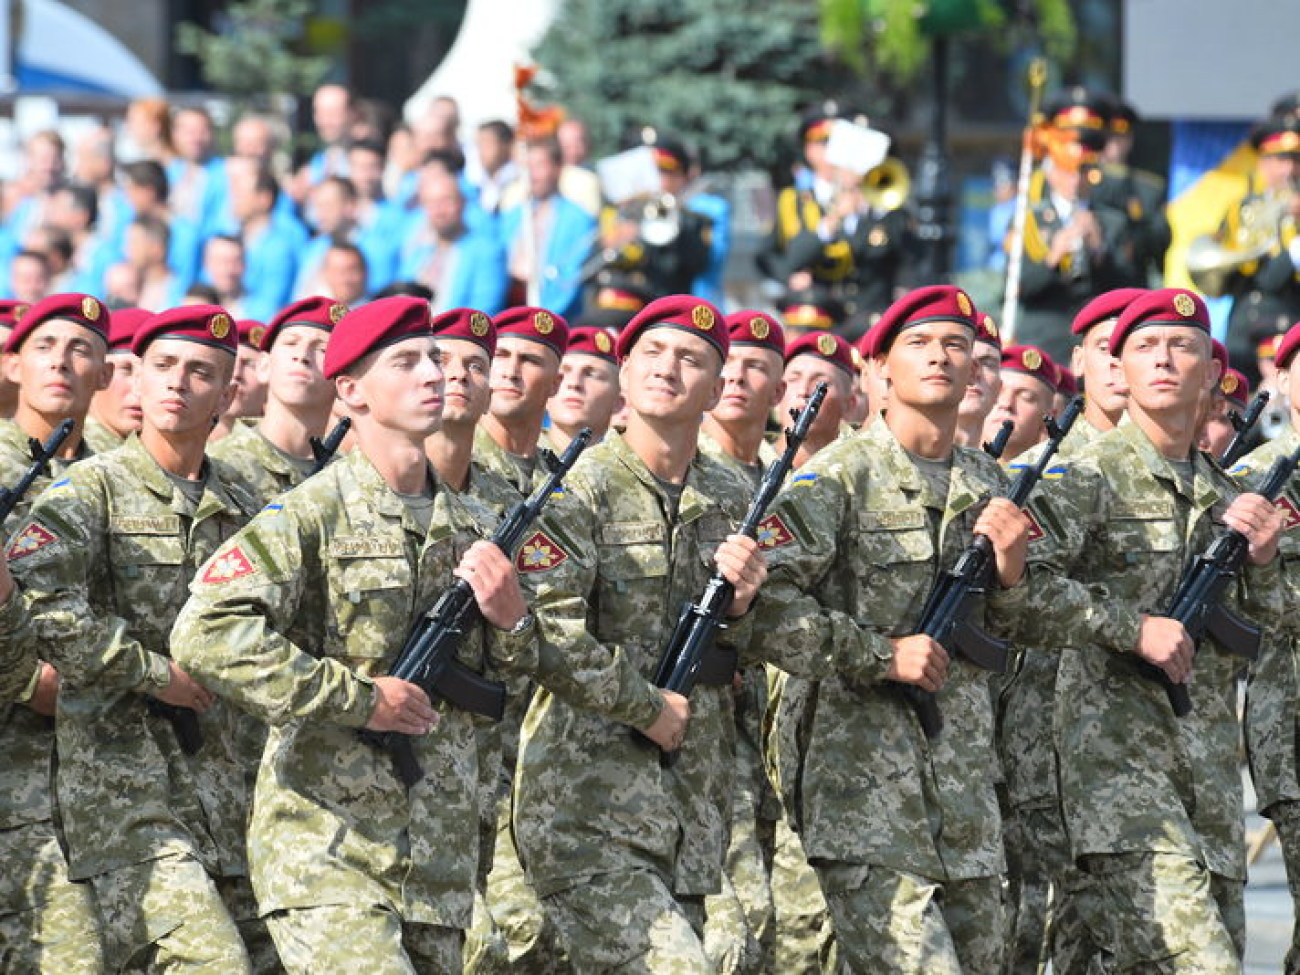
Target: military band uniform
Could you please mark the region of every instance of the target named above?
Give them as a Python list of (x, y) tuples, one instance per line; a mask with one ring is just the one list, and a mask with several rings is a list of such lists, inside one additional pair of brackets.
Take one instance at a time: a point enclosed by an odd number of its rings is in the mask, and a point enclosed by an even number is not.
[[(1300, 754), (1297, 747), (1297, 718), (1300, 713), (1300, 680), (1297, 676), (1297, 642), (1294, 634), (1275, 630), (1267, 634), (1258, 660), (1253, 663), (1248, 674), (1244, 720), (1244, 734), (1258, 810), (1275, 824), (1283, 856), (1293, 903), (1300, 904)], [(1289, 610), (1296, 607), (1300, 594), (1300, 486), (1293, 477), (1279, 503), (1286, 520), (1278, 547)], [(1300, 434), (1290, 425), (1278, 437), (1247, 456), (1231, 473), (1246, 486), (1255, 486), (1276, 459), (1300, 448)], [(1300, 972), (1300, 932), (1293, 928), (1292, 942), (1286, 957), (1285, 972)]]
[(1172, 232), (1165, 213), (1166, 184), (1164, 179), (1154, 174), (1119, 163), (1108, 163), (1101, 168), (1102, 178), (1090, 194), (1095, 206), (1108, 208), (1126, 214), (1129, 219), (1129, 245), (1132, 249), (1132, 258), (1119, 270), (1129, 273), (1131, 279), (1124, 282), (1122, 286), (1155, 287), (1163, 278), (1164, 259), (1171, 242)]
[[(526, 874), (560, 932), (576, 971), (712, 972), (701, 942), (704, 898), (719, 891), (734, 787), (735, 728), (731, 682), (698, 685), (692, 693), (690, 724), (676, 765), (662, 769), (659, 751), (631, 730), (652, 725), (663, 702), (651, 679), (684, 600), (698, 598), (713, 570), (713, 553), (743, 514), (747, 483), (731, 469), (697, 452), (677, 499), (659, 482), (618, 433), (611, 433), (579, 460), (566, 482), (568, 493), (585, 508), (584, 517), (562, 525), (564, 535), (534, 554), (535, 578), (530, 581), (541, 631), (539, 683), (523, 727), (513, 806), (515, 837)], [(749, 615), (729, 624), (718, 645), (740, 651), (749, 637)]]
[[(1087, 637), (1060, 653), (1054, 721), (1061, 794), (1073, 856), (1096, 883), (1107, 949), (1119, 970), (1214, 972), (1239, 970), (1244, 941), (1244, 853), (1243, 800), (1237, 760), (1236, 678), (1243, 665), (1206, 638), (1196, 658), (1192, 714), (1176, 719), (1160, 685), (1139, 675), (1131, 652), (1137, 641), (1141, 613), (1159, 613), (1169, 600), (1185, 565), (1215, 537), (1218, 518), (1240, 489), (1205, 455), (1197, 454), (1183, 472), (1162, 456), (1137, 424), (1125, 420), (1074, 455), (1061, 479), (1046, 483), (1030, 503), (1039, 536), (1029, 544), (1031, 612), (1020, 617), (1027, 646), (1058, 646), (1063, 632)], [(1265, 567), (1248, 566), (1238, 599), (1247, 616), (1265, 624), (1275, 619), (1278, 597), (1277, 561)]]
[(252, 914), (246, 893), (245, 826), (248, 804), (243, 772), (233, 752), (230, 706), (219, 701), (199, 719), (204, 741), (197, 755), (182, 754), (172, 725), (147, 708), (148, 694), (168, 684), (169, 630), (194, 570), (251, 515), (256, 505), (224, 467), (209, 460), (205, 478), (188, 493), (163, 471), (134, 436), (120, 449), (73, 466), (38, 499), (9, 549), (10, 566), (23, 588), (34, 634), (51, 649), (62, 679), (58, 705), (56, 790), (61, 833), (73, 879), (90, 881), (102, 920), (106, 956), (112, 967), (143, 963), (188, 965), (197, 971), (243, 972), (250, 965), (231, 914)]
[[(362, 970), (370, 972), (458, 971), (464, 931), (469, 925), (479, 857), (479, 787), (477, 747), (472, 714), (444, 703), (437, 704), (441, 719), (431, 734), (413, 739), (414, 752), (426, 776), (408, 792), (386, 756), (356, 736), (376, 703), (372, 678), (386, 673), (416, 619), (452, 580), (451, 571), (468, 547), (494, 527), (435, 482), (426, 521), (389, 488), (366, 456), (358, 450), (272, 503), (213, 557), (197, 577), (173, 635), (182, 662), (200, 681), (271, 724), (249, 828), (249, 856), (256, 896), (286, 967), (292, 972)], [(505, 634), (483, 626), (462, 647), (461, 661), (480, 670), (486, 653), (502, 665), (529, 665), (533, 633)]]
[[(910, 634), (937, 568), (951, 564), (967, 544), (983, 501), (1003, 487), (1003, 475), (993, 460), (980, 451), (954, 448), (946, 493), (919, 469), (879, 417), (861, 432), (841, 437), (799, 469), (765, 523), (770, 575), (755, 610), (756, 651), (805, 683), (806, 694), (783, 696), (775, 719), (779, 781), (785, 804), (830, 906), (840, 958), (854, 971), (996, 972), (1003, 953), (1002, 875), (1005, 869), (994, 778), (992, 710), (986, 673), (955, 656), (938, 699), (946, 730), (927, 742), (912, 710), (895, 687), (884, 680), (893, 655), (890, 638)], [(992, 591), (973, 621), (996, 625), (1024, 599), (1023, 587)]]
[[(50, 787), (55, 741), (54, 719), (37, 714), (24, 704), (34, 694), (39, 672), (30, 653), (39, 640), (25, 627), (25, 605), (17, 594), (7, 602), (5, 616), (14, 652), (26, 656), (26, 665), (5, 673), (14, 683), (10, 693), (0, 694), (0, 719), (6, 758), (0, 770), (0, 842), (6, 866), (0, 886), (0, 970), (95, 972), (101, 970), (98, 926), (89, 887), (69, 879), (66, 857), (58, 843), (54, 827)], [(0, 421), (0, 484), (13, 486), (32, 464), (27, 435), (11, 420)], [(74, 460), (53, 459), (48, 471), (40, 474), (4, 524), (6, 537), (23, 522), (35, 498), (72, 463), (92, 455), (83, 441)]]

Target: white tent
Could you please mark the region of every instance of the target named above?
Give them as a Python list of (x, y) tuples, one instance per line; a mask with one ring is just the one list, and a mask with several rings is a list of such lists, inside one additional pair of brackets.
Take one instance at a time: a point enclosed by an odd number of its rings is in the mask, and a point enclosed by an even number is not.
[[(86, 93), (115, 95), (127, 98), (163, 95), (163, 87), (137, 57), (120, 41), (89, 18), (54, 0), (22, 0), (23, 29), (16, 46), (13, 63), (0, 66), (0, 74), (8, 80), (10, 90), (20, 94), (49, 94)], [(8, 35), (10, 2), (0, 4), (0, 41), (0, 49), (7, 58), (10, 47)]]

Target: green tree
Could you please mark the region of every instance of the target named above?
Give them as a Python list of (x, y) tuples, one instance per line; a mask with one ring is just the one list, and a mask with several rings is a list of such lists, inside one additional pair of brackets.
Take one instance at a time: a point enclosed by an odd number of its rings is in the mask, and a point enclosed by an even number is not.
[(804, 107), (823, 98), (836, 79), (822, 49), (817, 7), (806, 0), (772, 0), (760, 5), (744, 0), (567, 0), (534, 56), (554, 80), (540, 100), (556, 102), (589, 125), (594, 151), (599, 155), (625, 148), (644, 125), (677, 135), (703, 150), (709, 168), (725, 169), (747, 164), (773, 168), (790, 154), (798, 116)]

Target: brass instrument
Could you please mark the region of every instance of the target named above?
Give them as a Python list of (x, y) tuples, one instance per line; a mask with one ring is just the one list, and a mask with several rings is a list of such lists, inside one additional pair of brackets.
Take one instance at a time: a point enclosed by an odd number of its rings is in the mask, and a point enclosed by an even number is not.
[(618, 205), (617, 222), (637, 225), (639, 240), (648, 246), (659, 247), (667, 246), (675, 241), (681, 232), (681, 207), (674, 195), (667, 193), (652, 193), (633, 196)]
[(899, 209), (907, 202), (911, 191), (911, 178), (906, 165), (900, 160), (894, 157), (888, 157), (880, 164), (867, 172), (861, 182), (862, 192), (869, 205), (876, 210), (887, 212)]
[(1300, 187), (1294, 180), (1284, 191), (1268, 193), (1242, 204), (1238, 226), (1229, 240), (1219, 240), (1215, 235), (1202, 235), (1191, 242), (1186, 255), (1186, 268), (1189, 276), (1198, 289), (1210, 297), (1219, 297), (1227, 293), (1231, 275), (1241, 271), (1248, 265), (1265, 257), (1280, 244), (1285, 229), (1295, 230), (1291, 209)]

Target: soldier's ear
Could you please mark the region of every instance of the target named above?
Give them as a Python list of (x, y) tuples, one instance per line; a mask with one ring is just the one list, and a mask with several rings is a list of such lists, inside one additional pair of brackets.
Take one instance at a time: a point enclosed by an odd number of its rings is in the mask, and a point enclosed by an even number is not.
[(107, 360), (102, 363), (96, 387), (96, 391), (101, 391), (107, 388), (111, 383), (115, 367), (114, 363), (110, 360)]

